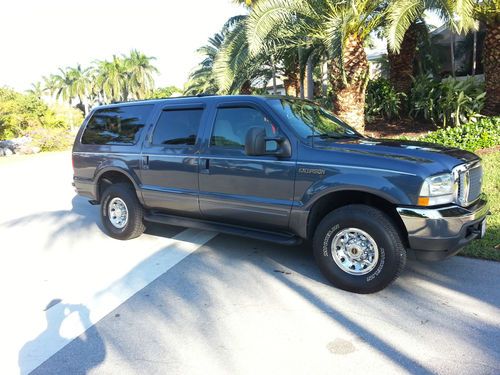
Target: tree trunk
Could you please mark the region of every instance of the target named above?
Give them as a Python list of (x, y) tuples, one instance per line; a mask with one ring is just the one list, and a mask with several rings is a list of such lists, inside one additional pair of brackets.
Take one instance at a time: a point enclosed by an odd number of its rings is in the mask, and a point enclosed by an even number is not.
[(291, 96), (298, 97), (300, 93), (299, 68), (298, 64), (291, 63), (287, 66), (286, 64), (284, 73), (286, 77), (284, 84), (286, 95)]
[(273, 95), (277, 95), (277, 90), (276, 73), (276, 65), (274, 59), (274, 57), (271, 62), (272, 66), (272, 77), (273, 91)]
[(297, 78), (295, 77), (296, 78), (289, 77), (291, 78), (284, 79), (283, 84), (284, 82), (285, 93), (287, 96), (296, 97), (298, 96), (300, 88), (299, 87), (299, 82)]
[(299, 81), (300, 99), (304, 99), (305, 98), (305, 94), (304, 69), (304, 62), (302, 57), (303, 55), (303, 51), (301, 47), (299, 47), (298, 50), (298, 68), (299, 66), (298, 73)]
[(328, 64), (326, 59), (322, 62), (321, 71), (321, 95), (326, 98), (328, 91)]
[(305, 95), (307, 99), (312, 100), (314, 97), (314, 90), (313, 69), (313, 57), (311, 54), (308, 59), (306, 64), (305, 85)]
[(483, 50), (483, 60), (485, 79), (486, 98), (483, 113), (487, 115), (500, 115), (500, 68), (499, 64), (500, 60), (500, 22), (494, 21), (491, 23), (486, 25), (486, 33)]
[(451, 68), (451, 72), (453, 77), (455, 77), (455, 36), (454, 32), (450, 29), (450, 48)]
[(477, 32), (475, 29), (473, 32), (473, 47), (472, 66), (472, 70), (471, 75), (474, 76), (475, 76), (476, 72), (476, 68), (477, 52)]
[(300, 95), (300, 99), (305, 99), (305, 83), (304, 74), (301, 73), (300, 75), (299, 86)]
[(251, 95), (252, 93), (251, 82), (248, 80), (246, 80), (243, 84), (240, 90), (240, 94), (245, 95)]
[(368, 75), (368, 63), (366, 54), (363, 46), (364, 44), (362, 39), (354, 35), (349, 35), (343, 53), (343, 62), (344, 76), (340, 67), (340, 63), (338, 59), (334, 59), (330, 65), (331, 73), (330, 78), (334, 94), (334, 111), (345, 122), (360, 132), (364, 131), (365, 120), (364, 116), (365, 94)]
[(388, 47), (389, 78), (392, 85), (397, 92), (401, 92), (409, 95), (412, 86), (413, 64), (415, 57), (418, 38), (418, 26), (414, 23), (412, 23), (404, 35), (399, 53), (392, 53)]

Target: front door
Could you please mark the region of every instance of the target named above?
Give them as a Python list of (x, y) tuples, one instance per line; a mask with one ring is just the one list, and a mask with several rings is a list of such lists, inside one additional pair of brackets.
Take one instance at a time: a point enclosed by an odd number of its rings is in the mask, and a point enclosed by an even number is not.
[(158, 209), (172, 213), (190, 216), (199, 216), (198, 189), (198, 135), (204, 109), (198, 106), (188, 107), (167, 107), (162, 112), (151, 135), (143, 147), (142, 156), (141, 178), (143, 183), (142, 192), (145, 205), (149, 208)]
[(295, 162), (290, 158), (282, 159), (272, 156), (247, 156), (244, 151), (245, 137), (248, 130), (253, 127), (263, 127), (269, 137), (282, 134), (276, 124), (260, 109), (250, 104), (228, 107), (220, 106), (218, 107), (208, 146), (201, 152), (199, 181), (200, 193), (200, 209), (203, 217), (233, 224), (253, 225), (266, 229), (287, 229), (293, 198), (293, 192), (295, 173)]

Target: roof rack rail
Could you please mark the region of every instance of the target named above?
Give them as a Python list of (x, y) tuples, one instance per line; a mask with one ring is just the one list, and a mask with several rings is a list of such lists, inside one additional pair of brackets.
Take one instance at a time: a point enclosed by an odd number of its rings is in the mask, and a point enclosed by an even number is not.
[(218, 96), (218, 94), (200, 93), (202, 94), (198, 94), (194, 96), (199, 97), (214, 96)]
[(115, 105), (113, 104), (124, 104), (131, 103), (148, 101), (157, 100), (178, 99), (186, 98), (207, 97), (214, 96), (218, 96), (218, 94), (213, 94), (204, 93), (195, 95), (178, 96), (172, 97), (156, 98), (142, 99), (138, 99), (126, 101), (113, 102), (109, 104)]

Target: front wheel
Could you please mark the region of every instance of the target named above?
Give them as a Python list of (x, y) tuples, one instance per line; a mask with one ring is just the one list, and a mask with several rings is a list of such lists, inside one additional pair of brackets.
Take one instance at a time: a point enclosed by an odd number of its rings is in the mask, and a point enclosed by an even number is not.
[(381, 211), (370, 206), (356, 204), (342, 207), (333, 211), (322, 220), (314, 234), (313, 247), (316, 260), (322, 273), (333, 285), (341, 289), (357, 293), (373, 293), (383, 289), (398, 277), (406, 262), (406, 252), (398, 230), (388, 215)]
[(136, 238), (144, 232), (145, 228), (143, 221), (143, 208), (138, 200), (135, 192), (129, 184), (123, 183), (117, 183), (109, 186), (103, 193), (101, 203), (101, 219), (108, 235), (116, 239), (125, 240)]

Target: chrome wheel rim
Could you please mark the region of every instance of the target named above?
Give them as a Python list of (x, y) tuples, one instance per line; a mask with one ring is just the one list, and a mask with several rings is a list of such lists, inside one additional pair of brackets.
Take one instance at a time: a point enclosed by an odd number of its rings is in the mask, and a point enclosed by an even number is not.
[(360, 229), (356, 228), (348, 228), (342, 230), (336, 234), (331, 243), (331, 253), (334, 260), (341, 270), (352, 275), (363, 275), (369, 273), (376, 267), (379, 257), (379, 250), (377, 245), (373, 238), (367, 233)]
[(108, 206), (108, 216), (111, 223), (115, 228), (120, 229), (124, 228), (128, 221), (128, 209), (125, 203), (121, 198), (115, 197), (110, 202)]

